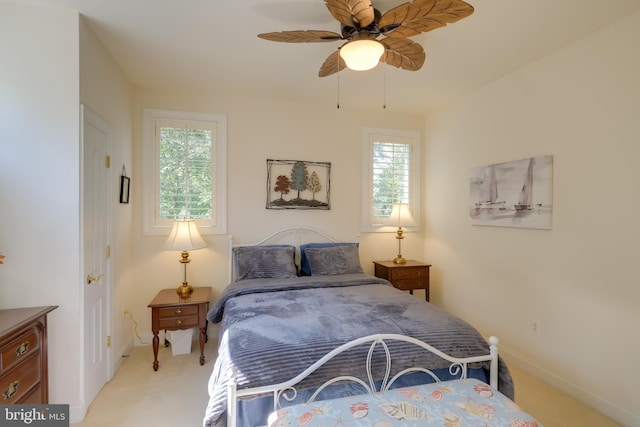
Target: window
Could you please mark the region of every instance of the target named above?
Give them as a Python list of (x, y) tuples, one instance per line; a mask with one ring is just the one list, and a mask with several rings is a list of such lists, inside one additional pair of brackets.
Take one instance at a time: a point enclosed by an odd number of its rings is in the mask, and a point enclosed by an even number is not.
[(420, 192), (419, 183), (420, 166), (419, 144), (420, 138), (419, 133), (415, 132), (380, 129), (364, 128), (362, 134), (363, 182), (362, 231), (389, 231), (384, 222), (390, 215), (393, 203), (408, 203), (415, 218), (419, 223), (420, 213), (419, 196)]
[(167, 234), (176, 218), (190, 218), (195, 219), (200, 232), (204, 234), (226, 234), (226, 116), (157, 110), (144, 110), (144, 163), (143, 224), (145, 235)]

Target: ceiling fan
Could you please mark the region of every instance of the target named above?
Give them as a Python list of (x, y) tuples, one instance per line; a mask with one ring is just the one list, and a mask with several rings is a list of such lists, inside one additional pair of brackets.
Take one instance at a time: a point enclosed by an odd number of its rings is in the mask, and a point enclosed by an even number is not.
[(291, 43), (326, 42), (341, 40), (348, 40), (326, 59), (319, 71), (319, 77), (324, 77), (338, 72), (345, 68), (357, 70), (366, 70), (375, 67), (379, 61), (405, 70), (416, 71), (422, 67), (425, 61), (425, 53), (421, 45), (407, 38), (453, 23), (472, 14), (475, 8), (461, 0), (415, 0), (400, 5), (382, 14), (374, 8), (370, 0), (325, 0), (326, 5), (333, 17), (341, 23), (341, 35), (335, 32), (322, 30), (301, 30), (274, 32), (259, 34), (260, 38), (272, 41)]

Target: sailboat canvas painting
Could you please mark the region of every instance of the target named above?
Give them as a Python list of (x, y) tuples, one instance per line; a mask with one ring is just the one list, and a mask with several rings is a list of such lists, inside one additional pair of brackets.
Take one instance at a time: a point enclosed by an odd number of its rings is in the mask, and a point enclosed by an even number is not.
[(477, 167), (471, 170), (470, 183), (470, 202), (469, 213), (473, 225), (483, 225), (547, 229), (552, 229), (552, 186), (553, 156), (548, 155)]

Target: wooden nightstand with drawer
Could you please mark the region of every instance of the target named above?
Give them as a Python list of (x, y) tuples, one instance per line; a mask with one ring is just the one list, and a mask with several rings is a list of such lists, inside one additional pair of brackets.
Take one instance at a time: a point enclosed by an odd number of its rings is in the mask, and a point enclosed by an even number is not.
[[(153, 368), (156, 372), (159, 366), (158, 359), (159, 339), (158, 335), (160, 330), (178, 330), (195, 328), (199, 328), (200, 358), (200, 365), (204, 365), (204, 345), (207, 340), (207, 322), (206, 315), (209, 309), (209, 304), (211, 288), (207, 287), (194, 287), (192, 295), (186, 300), (180, 299), (175, 288), (161, 290), (152, 301), (148, 305), (152, 310), (152, 321), (153, 343), (154, 359)], [(165, 338), (165, 346), (168, 344)]]
[(432, 265), (413, 260), (407, 260), (406, 264), (396, 264), (391, 261), (374, 261), (375, 269), (375, 276), (386, 279), (391, 282), (394, 287), (401, 290), (407, 290), (413, 295), (413, 290), (420, 289), (425, 289), (425, 300), (429, 302), (429, 268)]

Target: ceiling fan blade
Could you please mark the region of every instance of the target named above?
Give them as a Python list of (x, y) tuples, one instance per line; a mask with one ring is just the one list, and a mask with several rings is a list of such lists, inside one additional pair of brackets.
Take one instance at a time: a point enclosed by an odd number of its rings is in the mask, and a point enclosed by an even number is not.
[(441, 27), (445, 26), (449, 23), (453, 23), (470, 15), (474, 12), (473, 6), (461, 0), (414, 0), (414, 1), (400, 5), (386, 12), (381, 18), (379, 22), (379, 26), (382, 32), (388, 37), (409, 37)]
[(346, 26), (357, 27), (366, 27), (374, 21), (374, 9), (371, 3), (371, 0), (325, 0), (326, 5), (333, 17)]
[(339, 54), (339, 50), (337, 50), (329, 56), (324, 62), (319, 71), (319, 77), (323, 77), (331, 75), (336, 73), (346, 68), (346, 64), (342, 58)]
[(420, 44), (409, 39), (403, 38), (386, 38), (380, 41), (385, 47), (385, 51), (381, 58), (381, 61), (401, 69), (412, 71), (418, 71), (423, 65), (426, 58), (425, 52)]
[(258, 34), (258, 37), (267, 40), (279, 42), (296, 43), (319, 42), (329, 42), (342, 39), (341, 35), (335, 32), (319, 30), (296, 30), (294, 31), (286, 31)]

